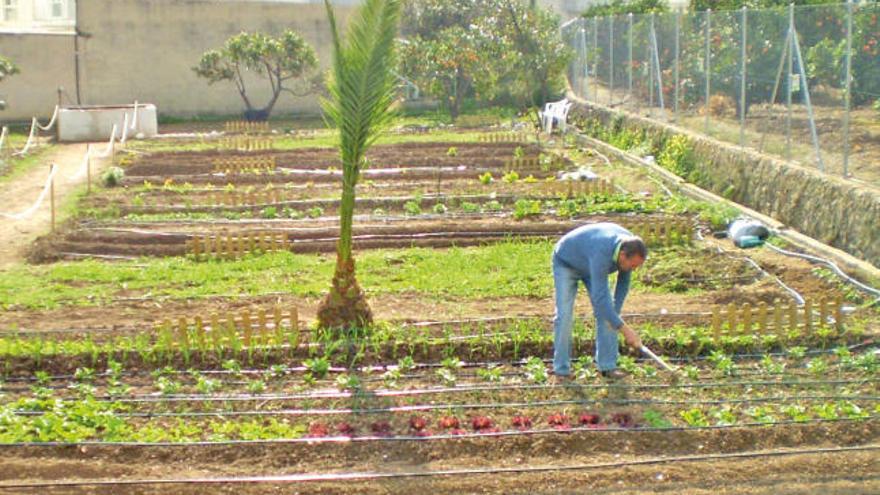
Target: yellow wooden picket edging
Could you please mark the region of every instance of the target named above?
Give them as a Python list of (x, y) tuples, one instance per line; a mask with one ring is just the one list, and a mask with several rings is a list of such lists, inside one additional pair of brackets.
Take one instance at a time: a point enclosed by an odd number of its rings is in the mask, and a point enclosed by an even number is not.
[(225, 122), (225, 132), (230, 133), (268, 133), (270, 129), (268, 121), (251, 121), (237, 120), (235, 121), (229, 121)]
[(506, 142), (526, 142), (530, 141), (532, 137), (529, 133), (521, 132), (493, 132), (489, 133), (483, 133), (479, 134), (478, 139), (479, 142), (497, 143)]
[(195, 235), (190, 239), (186, 241), (186, 253), (192, 255), (197, 259), (235, 259), (250, 253), (284, 251), (289, 250), (292, 244), (285, 233), (265, 232), (252, 232), (235, 235), (226, 234), (206, 235)]
[(259, 137), (255, 137), (247, 135), (236, 135), (220, 138), (219, 145), (221, 149), (226, 149), (250, 152), (271, 150), (273, 147), (273, 141), (271, 138)]
[(844, 325), (843, 299), (838, 296), (834, 298), (820, 298), (818, 302), (818, 310), (814, 311), (816, 304), (813, 300), (806, 300), (804, 305), (799, 307), (794, 302), (784, 303), (777, 300), (771, 306), (762, 301), (755, 305), (748, 303), (738, 305), (731, 303), (724, 308), (713, 307), (711, 322), (712, 335), (717, 342), (724, 336), (749, 335), (775, 335), (781, 338), (792, 332), (803, 332), (808, 336), (818, 328), (832, 327), (840, 331)]
[(608, 194), (613, 194), (615, 189), (612, 183), (606, 179), (599, 179), (588, 181), (560, 180), (539, 182), (541, 189), (553, 194), (570, 198), (587, 195)]
[(268, 188), (263, 190), (251, 191), (218, 191), (212, 194), (210, 198), (210, 204), (214, 206), (256, 206), (270, 204), (277, 204), (286, 200), (286, 195), (282, 189), (274, 188)]
[(666, 217), (665, 218), (633, 221), (623, 221), (620, 223), (634, 234), (642, 238), (647, 245), (669, 245), (690, 244), (694, 234), (694, 227), (693, 222), (686, 218)]
[(245, 348), (260, 346), (289, 344), (295, 348), (299, 342), (299, 330), (298, 311), (295, 306), (286, 312), (281, 306), (275, 305), (268, 312), (265, 308), (243, 309), (237, 313), (230, 311), (221, 314), (213, 313), (206, 317), (199, 315), (180, 317), (175, 323), (168, 319), (155, 326), (156, 335), (174, 347), (181, 348), (199, 348), (228, 346), (237, 341)]
[(262, 156), (240, 156), (219, 158), (212, 161), (214, 172), (228, 174), (245, 173), (257, 171), (264, 172), (275, 170), (277, 166), (275, 156), (264, 155)]

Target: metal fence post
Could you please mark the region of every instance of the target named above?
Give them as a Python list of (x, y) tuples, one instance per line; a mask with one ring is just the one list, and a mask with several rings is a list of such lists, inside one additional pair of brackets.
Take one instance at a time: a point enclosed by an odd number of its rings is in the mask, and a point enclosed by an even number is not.
[(844, 178), (849, 176), (850, 139), (851, 88), (851, 72), (852, 50), (852, 35), (853, 7), (852, 0), (847, 0), (847, 29), (846, 46), (845, 69), (845, 103), (844, 126), (843, 174)]
[(628, 94), (628, 98), (632, 99), (633, 77), (633, 14), (629, 12), (628, 16)]
[(580, 32), (581, 50), (583, 56), (583, 64), (582, 87), (583, 96), (585, 100), (589, 100), (589, 89), (588, 66), (588, 57), (586, 41), (586, 33), (585, 28), (582, 24), (579, 31)]
[[(598, 56), (593, 56), (593, 72), (595, 80), (594, 86), (595, 90), (595, 97), (594, 99), (598, 104), (599, 100), (599, 83), (598, 64), (599, 60)], [(598, 42), (598, 17), (593, 17), (593, 48), (594, 52), (598, 52), (599, 43)]]
[(674, 47), (674, 94), (673, 117), (673, 121), (676, 122), (678, 117), (679, 107), (679, 94), (680, 72), (680, 39), (681, 17), (681, 8), (676, 8), (674, 34), (675, 38)]
[(747, 64), (747, 7), (742, 6), (741, 31), (741, 67), (740, 102), (740, 145), (744, 150), (745, 144), (745, 124), (746, 102)]
[(793, 57), (794, 45), (792, 28), (794, 25), (794, 5), (790, 3), (789, 11), (788, 35), (786, 39), (788, 40), (786, 63), (787, 63), (786, 87), (787, 91), (786, 98), (786, 125), (785, 129), (786, 135), (785, 155), (787, 160), (791, 161), (791, 134), (792, 112), (792, 94), (794, 90), (792, 86)]
[(614, 77), (614, 17), (611, 15), (608, 16), (609, 35), (609, 106), (613, 106)]
[(704, 132), (708, 135), (710, 131), (710, 105), (709, 107), (711, 76), (711, 51), (710, 44), (711, 22), (711, 9), (707, 9), (705, 13), (705, 58), (704, 62), (705, 72), (705, 85), (704, 108), (705, 113)]
[[(654, 94), (654, 74), (653, 53), (651, 45), (651, 33), (649, 30), (648, 34), (648, 38), (646, 45), (647, 54), (646, 58), (646, 62), (648, 65), (648, 82), (647, 87), (649, 90), (649, 108), (648, 106), (649, 116), (653, 116)], [(650, 27), (653, 27), (654, 14), (652, 11), (649, 15)]]

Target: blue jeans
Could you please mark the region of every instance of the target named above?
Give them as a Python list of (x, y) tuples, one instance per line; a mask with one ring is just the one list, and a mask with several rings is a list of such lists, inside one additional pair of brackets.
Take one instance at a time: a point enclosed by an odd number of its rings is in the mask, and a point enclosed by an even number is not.
[[(579, 280), (583, 282), (588, 291), (590, 290), (590, 280), (586, 277), (581, 277), (580, 273), (562, 262), (554, 255), (552, 265), (555, 289), (555, 301), (556, 311), (554, 319), (554, 373), (558, 375), (570, 375), (570, 363), (573, 317), (573, 312)], [(607, 321), (597, 319), (596, 328), (595, 362), (600, 371), (614, 370), (617, 366), (618, 349), (619, 345), (617, 332), (611, 328)]]

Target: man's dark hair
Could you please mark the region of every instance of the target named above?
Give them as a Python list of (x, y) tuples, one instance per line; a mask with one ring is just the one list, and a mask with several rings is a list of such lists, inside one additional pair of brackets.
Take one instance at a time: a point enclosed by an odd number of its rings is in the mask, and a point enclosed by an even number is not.
[(621, 242), (620, 251), (627, 259), (637, 255), (645, 260), (647, 257), (647, 247), (643, 240), (639, 237), (635, 236), (626, 239)]

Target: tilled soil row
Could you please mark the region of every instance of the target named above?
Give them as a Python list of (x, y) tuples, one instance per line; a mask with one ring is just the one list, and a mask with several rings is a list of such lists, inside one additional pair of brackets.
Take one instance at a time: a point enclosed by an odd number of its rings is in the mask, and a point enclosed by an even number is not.
[[(33, 261), (45, 261), (75, 254), (130, 256), (177, 256), (188, 254), (187, 243), (195, 236), (242, 236), (252, 234), (283, 234), (288, 250), (298, 253), (330, 252), (336, 249), (338, 229), (334, 222), (279, 222), (271, 222), (270, 227), (253, 228), (233, 223), (188, 224), (174, 231), (171, 225), (155, 224), (150, 228), (90, 228), (74, 230), (57, 238), (43, 238), (43, 245), (35, 247)], [(511, 239), (556, 237), (582, 225), (583, 221), (536, 220), (513, 222), (508, 218), (461, 220), (448, 220), (441, 218), (420, 221), (416, 219), (396, 223), (355, 226), (353, 234), (355, 249), (371, 249), (405, 247), (441, 247), (478, 245)], [(590, 216), (591, 223), (613, 219), (625, 225), (636, 216), (621, 214), (616, 215)], [(668, 217), (660, 215), (641, 215), (638, 220), (644, 222), (658, 221)]]
[[(234, 150), (217, 150), (155, 153), (141, 157), (126, 170), (126, 175), (135, 176), (187, 175), (213, 172), (214, 161), (226, 159), (244, 159), (254, 157), (274, 157), (277, 167), (303, 169), (325, 169), (329, 167), (341, 168), (338, 149), (323, 147), (283, 151), (246, 152)], [(372, 163), (379, 164), (384, 168), (425, 166), (429, 167), (454, 166), (477, 163), (486, 166), (500, 166), (514, 157), (514, 151), (520, 146), (523, 157), (537, 157), (542, 149), (535, 144), (517, 143), (467, 143), (433, 142), (429, 143), (407, 143), (373, 146), (367, 154), (367, 159)], [(450, 148), (455, 148), (455, 154), (450, 154)]]
[[(601, 430), (570, 432), (552, 432), (514, 436), (449, 438), (434, 440), (379, 439), (363, 441), (311, 444), (305, 442), (249, 443), (216, 445), (140, 446), (107, 446), (95, 445), (48, 447), (19, 447), (8, 451), (1, 464), (6, 480), (86, 479), (98, 477), (169, 478), (206, 473), (233, 476), (296, 472), (331, 473), (335, 471), (379, 472), (476, 468), (514, 468), (519, 466), (596, 464), (634, 461), (648, 457), (722, 454), (766, 450), (794, 449), (807, 447), (854, 446), (875, 444), (880, 436), (877, 420), (861, 422), (823, 423), (674, 431)], [(876, 475), (876, 451), (862, 454), (821, 455), (824, 474), (835, 460), (847, 459), (849, 474)], [(360, 493), (357, 488), (372, 485), (357, 483), (349, 491), (338, 481), (330, 493)], [(785, 469), (812, 472), (811, 466), (794, 464)], [(496, 476), (495, 483), (503, 483), (510, 475)], [(721, 462), (712, 466), (734, 466), (735, 462)], [(651, 466), (652, 473), (669, 468)]]

